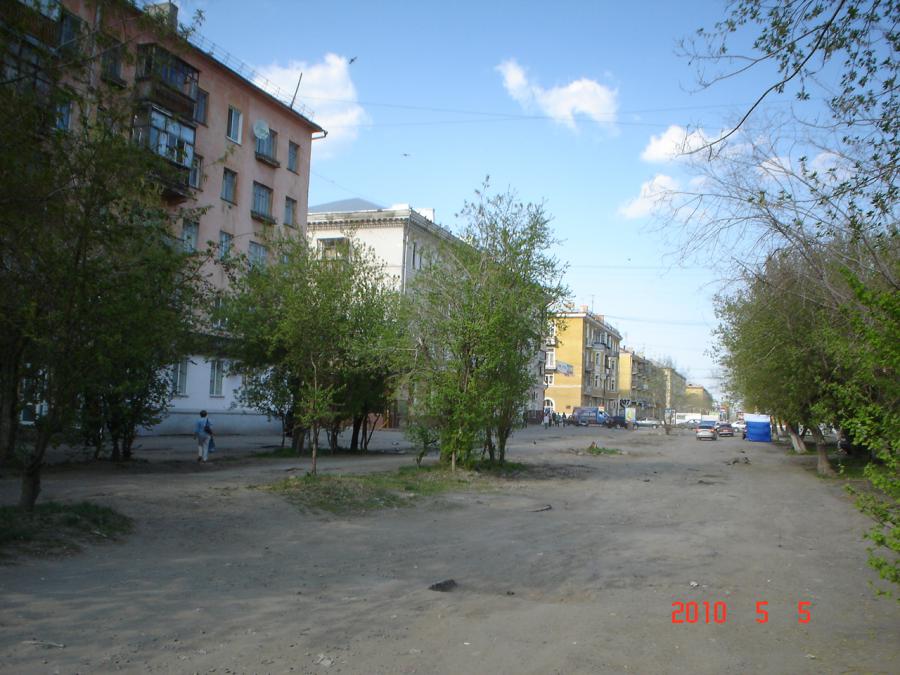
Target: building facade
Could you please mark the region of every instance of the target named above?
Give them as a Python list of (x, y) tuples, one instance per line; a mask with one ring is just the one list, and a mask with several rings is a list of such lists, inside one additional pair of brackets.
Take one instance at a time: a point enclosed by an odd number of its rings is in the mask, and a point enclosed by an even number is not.
[(621, 334), (604, 320), (603, 316), (590, 312), (586, 306), (582, 306), (579, 311), (569, 311), (558, 314), (546, 341), (545, 380), (546, 388), (544, 406), (557, 412), (569, 415), (578, 407), (598, 407), (610, 414), (620, 414), (618, 377), (619, 373), (618, 359)]
[(665, 384), (665, 406), (667, 419), (671, 422), (674, 420), (674, 414), (684, 406), (685, 400), (685, 391), (687, 383), (686, 378), (672, 367), (668, 366), (663, 366), (663, 376)]
[(637, 411), (637, 420), (650, 419), (662, 420), (665, 413), (665, 378), (662, 368), (652, 360), (631, 350), (623, 349), (619, 353), (619, 394), (621, 407), (635, 407)]
[(685, 412), (695, 412), (705, 414), (717, 413), (718, 411), (712, 396), (703, 385), (687, 384), (685, 388), (685, 403), (683, 407)]
[[(5, 0), (3, 12), (15, 12), (17, 24), (31, 27), (25, 44), (40, 45), (52, 56), (83, 56), (89, 70), (88, 82), (103, 82), (134, 92), (133, 127), (127, 131), (135, 142), (166, 158), (184, 179), (167, 185), (164, 194), (173, 208), (196, 208), (201, 215), (179, 224), (175, 234), (188, 252), (214, 245), (219, 256), (243, 253), (253, 262), (265, 263), (268, 240), (275, 235), (302, 236), (306, 226), (311, 146), (314, 139), (324, 137), (324, 130), (311, 120), (308, 111), (292, 105), (273, 87), (264, 88), (251, 70), (199, 36), (178, 37), (177, 6), (167, 2), (138, 9), (137, 4), (94, 2), (87, 0)], [(209, 411), (219, 433), (259, 431), (278, 428), (259, 414), (236, 405), (235, 393), (240, 387), (240, 378), (227, 376), (228, 364), (213, 351), (188, 355), (172, 368), (174, 397), (167, 417), (153, 433), (190, 433), (191, 420), (201, 408)], [(142, 12), (157, 14), (170, 31), (153, 30), (141, 20)], [(227, 284), (224, 272), (214, 265), (209, 268), (209, 280), (220, 290)], [(222, 337), (222, 331), (210, 326), (209, 338)]]

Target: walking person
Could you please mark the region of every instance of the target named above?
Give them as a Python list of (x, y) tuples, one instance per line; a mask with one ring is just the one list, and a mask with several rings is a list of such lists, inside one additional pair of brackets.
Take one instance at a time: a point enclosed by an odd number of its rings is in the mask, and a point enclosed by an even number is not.
[(548, 411), (545, 411), (543, 418), (543, 425), (545, 429), (548, 429), (550, 424), (550, 415)]
[(208, 461), (209, 446), (213, 435), (213, 431), (205, 410), (201, 410), (199, 418), (195, 421), (194, 432), (198, 446), (198, 462), (204, 462)]

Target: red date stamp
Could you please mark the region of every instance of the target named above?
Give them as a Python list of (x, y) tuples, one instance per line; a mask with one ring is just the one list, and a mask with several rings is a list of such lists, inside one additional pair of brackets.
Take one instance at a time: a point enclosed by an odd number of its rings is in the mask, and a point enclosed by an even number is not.
[[(724, 624), (728, 617), (728, 605), (722, 601), (690, 601), (686, 602), (676, 601), (672, 603), (671, 619), (673, 624), (694, 624), (698, 623), (713, 624)], [(811, 613), (810, 608), (813, 602), (807, 601), (797, 601), (797, 617), (798, 623), (807, 624), (811, 622)], [(756, 623), (765, 624), (769, 619), (768, 601), (757, 601), (756, 606)]]

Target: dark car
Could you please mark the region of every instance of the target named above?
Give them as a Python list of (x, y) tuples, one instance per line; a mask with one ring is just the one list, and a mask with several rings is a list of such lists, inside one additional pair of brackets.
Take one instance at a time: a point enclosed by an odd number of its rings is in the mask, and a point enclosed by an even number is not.
[(617, 415), (613, 416), (610, 416), (607, 418), (606, 425), (609, 428), (627, 428), (628, 424), (625, 416)]
[(734, 437), (734, 430), (730, 423), (723, 423), (718, 426), (717, 432), (720, 437), (725, 436)]

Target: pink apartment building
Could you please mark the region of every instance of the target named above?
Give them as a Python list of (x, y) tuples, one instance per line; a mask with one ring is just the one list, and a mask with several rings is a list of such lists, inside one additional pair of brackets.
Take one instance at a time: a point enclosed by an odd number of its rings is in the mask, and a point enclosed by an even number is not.
[[(201, 38), (163, 39), (134, 20), (142, 11), (160, 13), (172, 28), (177, 26), (177, 7), (171, 3), (133, 5), (123, 2), (120, 6), (83, 0), (3, 0), (6, 12), (27, 13), (27, 25), (34, 27), (28, 38), (71, 50), (88, 49), (101, 34), (108, 46), (92, 65), (95, 77), (135, 87), (134, 140), (163, 155), (182, 170), (184, 183), (168, 187), (165, 194), (174, 206), (195, 206), (207, 209), (195, 222), (184, 222), (178, 235), (189, 250), (215, 243), (220, 251), (246, 253), (252, 261), (265, 262), (267, 238), (273, 235), (304, 236), (306, 230), (311, 142), (326, 135), (323, 129), (290, 103), (290, 98), (267, 84), (242, 64)], [(158, 433), (189, 433), (190, 421), (200, 409), (207, 409), (220, 433), (259, 431), (276, 427), (256, 412), (235, 406), (235, 392), (240, 386), (239, 378), (227, 376), (227, 364), (214, 354), (190, 354), (172, 368), (175, 394), (168, 417), (153, 432)], [(222, 270), (212, 270), (213, 282), (221, 288), (226, 282)]]

